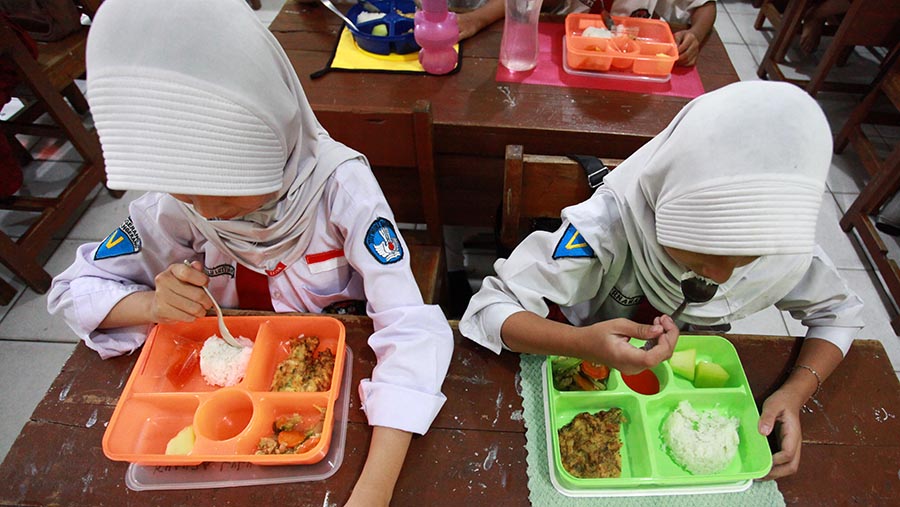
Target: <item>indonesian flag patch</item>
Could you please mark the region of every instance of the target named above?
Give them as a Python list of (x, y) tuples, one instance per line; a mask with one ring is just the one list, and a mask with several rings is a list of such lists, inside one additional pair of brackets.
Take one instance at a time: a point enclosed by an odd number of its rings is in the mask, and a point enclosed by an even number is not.
[(365, 245), (367, 249), (378, 262), (385, 265), (395, 263), (403, 259), (403, 249), (393, 224), (385, 218), (379, 217), (370, 226), (365, 236)]
[(320, 273), (336, 269), (341, 266), (349, 264), (342, 249), (336, 249), (329, 251), (306, 255), (305, 258), (309, 271), (314, 274)]

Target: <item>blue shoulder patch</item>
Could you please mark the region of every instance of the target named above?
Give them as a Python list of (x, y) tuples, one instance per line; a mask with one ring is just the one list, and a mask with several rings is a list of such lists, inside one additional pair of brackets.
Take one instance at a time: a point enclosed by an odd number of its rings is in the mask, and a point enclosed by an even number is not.
[(130, 217), (128, 217), (121, 227), (118, 228), (114, 231), (101, 242), (94, 256), (94, 260), (99, 260), (138, 253), (141, 249), (141, 239), (134, 226)]
[(570, 224), (565, 231), (562, 237), (556, 247), (553, 254), (553, 259), (568, 258), (585, 258), (594, 257), (594, 252), (574, 226)]
[(392, 223), (387, 219), (379, 217), (370, 226), (365, 236), (365, 245), (367, 249), (380, 264), (390, 264), (395, 263), (403, 259), (403, 248)]

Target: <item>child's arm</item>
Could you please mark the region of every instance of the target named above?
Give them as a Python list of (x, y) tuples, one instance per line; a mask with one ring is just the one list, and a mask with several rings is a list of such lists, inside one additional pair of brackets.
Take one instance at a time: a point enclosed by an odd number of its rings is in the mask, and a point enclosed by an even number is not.
[(374, 426), (368, 454), (362, 473), (353, 490), (346, 506), (385, 506), (389, 505), (395, 485), (402, 467), (412, 436), (409, 432), (381, 426)]
[(700, 46), (709, 34), (714, 24), (716, 17), (716, 6), (715, 2), (708, 2), (703, 5), (694, 9), (691, 13), (691, 26), (687, 29), (679, 31), (673, 34), (678, 47), (679, 57), (677, 64), (683, 66), (691, 66), (695, 65), (700, 50)]
[[(566, 355), (603, 363), (627, 374), (633, 374), (654, 366), (671, 357), (679, 332), (673, 320), (665, 315), (657, 319), (652, 326), (641, 324), (625, 319), (614, 319), (583, 327), (572, 326), (549, 320), (527, 311), (512, 314), (504, 322), (500, 331), (504, 342), (511, 350), (544, 355)], [(634, 347), (627, 342), (633, 337), (648, 340), (658, 339), (657, 345), (647, 351)]]
[(181, 263), (173, 264), (164, 271), (155, 277), (156, 290), (135, 292), (125, 297), (116, 304), (98, 327), (98, 329), (109, 329), (144, 324), (179, 322), (191, 322), (198, 318), (205, 316), (207, 309), (211, 307), (211, 302), (202, 289), (209, 279), (202, 271), (199, 262), (195, 261), (190, 267)]
[(472, 36), (491, 24), (505, 16), (505, 4), (504, 0), (488, 0), (485, 4), (474, 10), (467, 12), (457, 14), (457, 19), (459, 30), (459, 40), (463, 40)]
[(820, 382), (824, 382), (844, 357), (839, 347), (825, 340), (812, 338), (806, 338), (803, 344), (795, 368), (783, 385), (764, 402), (758, 428), (760, 433), (767, 436), (775, 429), (776, 423), (780, 423), (778, 438), (781, 449), (773, 455), (773, 467), (764, 479), (773, 479), (794, 474), (799, 469), (801, 444), (800, 411), (807, 400), (816, 393)]

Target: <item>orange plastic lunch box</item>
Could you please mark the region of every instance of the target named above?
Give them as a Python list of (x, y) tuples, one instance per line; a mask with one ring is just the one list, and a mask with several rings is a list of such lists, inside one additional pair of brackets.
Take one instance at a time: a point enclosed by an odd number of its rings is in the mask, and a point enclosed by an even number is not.
[(677, 46), (669, 26), (666, 22), (659, 20), (612, 16), (614, 23), (622, 29), (609, 38), (587, 37), (581, 35), (588, 27), (607, 28), (600, 14), (573, 13), (568, 15), (565, 22), (566, 62), (569, 68), (578, 70), (631, 72), (635, 74), (651, 76), (668, 76), (678, 58)]
[[(216, 317), (205, 317), (192, 323), (162, 324), (153, 328), (137, 361), (110, 420), (102, 442), (103, 451), (109, 459), (147, 465), (192, 465), (212, 461), (236, 461), (267, 465), (308, 464), (319, 462), (328, 453), (334, 422), (334, 407), (344, 370), (345, 350), (345, 328), (339, 320), (323, 316), (286, 316), (242, 317), (225, 317), (226, 324), (232, 334), (249, 338), (255, 342), (245, 376), (237, 385), (225, 388), (207, 385), (197, 367), (180, 388), (165, 373), (179, 357), (177, 348), (188, 342), (200, 347), (209, 336), (218, 335)], [(290, 340), (302, 334), (319, 338), (318, 351), (329, 349), (336, 355), (330, 390), (321, 392), (273, 392), (269, 390), (277, 367), (290, 353)], [(299, 413), (302, 417), (317, 418), (324, 410), (324, 422), (320, 440), (313, 448), (301, 454), (255, 455), (259, 438), (273, 435), (273, 422), (277, 416)], [(188, 455), (165, 455), (166, 445), (179, 431), (192, 424), (196, 440)]]

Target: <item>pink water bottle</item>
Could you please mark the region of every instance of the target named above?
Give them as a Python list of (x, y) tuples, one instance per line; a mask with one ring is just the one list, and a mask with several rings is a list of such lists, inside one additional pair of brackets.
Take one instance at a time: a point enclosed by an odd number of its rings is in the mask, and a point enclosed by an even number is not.
[(511, 71), (527, 71), (533, 69), (537, 64), (539, 48), (538, 41), (538, 24), (542, 0), (506, 0), (504, 28), (499, 58), (501, 64)]
[(458, 59), (456, 50), (453, 46), (458, 42), (459, 32), (456, 15), (448, 11), (447, 0), (422, 0), (422, 10), (418, 10), (415, 14), (414, 23), (414, 36), (421, 49), (419, 53), (419, 60), (425, 71), (431, 74), (446, 74), (454, 69)]

